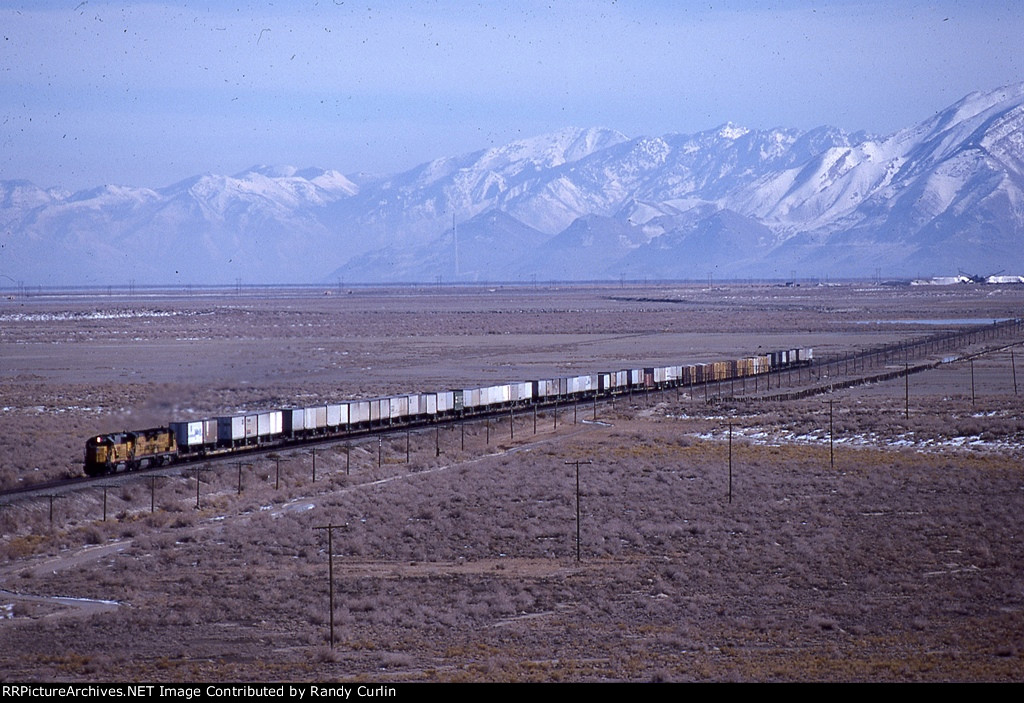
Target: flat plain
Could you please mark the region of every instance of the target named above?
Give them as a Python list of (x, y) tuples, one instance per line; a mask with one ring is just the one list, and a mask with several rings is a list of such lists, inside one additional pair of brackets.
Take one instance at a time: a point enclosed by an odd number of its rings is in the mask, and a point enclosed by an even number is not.
[[(680, 389), (540, 412), (468, 422), (262, 455), (203, 467), (174, 467), (99, 481), (53, 497), (0, 497), (0, 678), (8, 680), (724, 681), (1021, 681), (1024, 677), (1024, 565), (1020, 516), (1024, 514), (1023, 423), (1015, 370), (1021, 338), (1001, 337), (935, 355), (950, 362), (910, 376), (795, 400), (766, 400), (763, 386)], [(545, 286), (326, 290), (263, 290), (37, 295), (0, 301), (0, 487), (7, 489), (80, 473), (85, 441), (91, 434), (166, 425), (169, 421), (409, 391), (426, 391), (639, 367), (733, 359), (781, 348), (813, 347), (818, 364), (846, 353), (1021, 315), (1024, 286), (899, 287), (844, 283), (840, 285)], [(884, 371), (836, 365), (774, 379), (776, 393)], [(330, 642), (327, 525), (333, 525), (334, 647)], [(577, 561), (575, 461), (580, 465), (580, 541)]]

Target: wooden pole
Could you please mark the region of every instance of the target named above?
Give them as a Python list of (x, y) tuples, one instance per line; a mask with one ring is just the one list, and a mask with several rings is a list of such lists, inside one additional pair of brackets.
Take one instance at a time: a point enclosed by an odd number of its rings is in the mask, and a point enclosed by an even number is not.
[(1014, 353), (1012, 347), (1010, 351), (1011, 355), (1011, 364), (1013, 383), (1014, 390), (1014, 394), (1017, 395), (1017, 381), (1016, 377), (1015, 368)]
[(201, 509), (200, 496), (201, 472), (208, 469), (203, 469), (197, 468), (195, 473), (196, 483), (196, 510)]
[(589, 460), (583, 461), (575, 460), (563, 462), (567, 465), (575, 464), (575, 492), (576, 514), (576, 560), (578, 564), (581, 559), (581, 519), (580, 496), (580, 475), (579, 468), (580, 464), (592, 464), (593, 462)]
[(833, 399), (829, 398), (829, 427), (830, 449), (830, 466), (833, 471), (834, 469), (834, 434), (833, 427), (834, 429), (833, 418)]
[(333, 574), (333, 530), (342, 527), (347, 527), (347, 525), (336, 525), (328, 523), (328, 525), (315, 527), (312, 529), (321, 530), (326, 530), (328, 535), (329, 582), (329, 597), (330, 647), (334, 649), (335, 639), (334, 597), (334, 592), (333, 585), (334, 581)]
[(974, 364), (974, 360), (972, 359), (970, 360), (971, 382), (971, 388), (972, 406), (974, 406), (976, 398), (975, 393), (975, 385)]
[(729, 458), (728, 467), (728, 501), (731, 505), (732, 499), (732, 487), (733, 467), (732, 444), (732, 436), (733, 424), (729, 422), (728, 429), (728, 454)]
[(905, 358), (905, 419), (909, 419), (909, 365), (907, 360)]

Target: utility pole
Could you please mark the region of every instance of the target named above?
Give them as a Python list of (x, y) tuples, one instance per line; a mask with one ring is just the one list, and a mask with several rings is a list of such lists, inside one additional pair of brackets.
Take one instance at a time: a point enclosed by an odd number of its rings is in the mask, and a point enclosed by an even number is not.
[(151, 514), (155, 512), (155, 487), (157, 479), (164, 477), (158, 476), (149, 477), (150, 481), (151, 497)]
[(909, 363), (905, 357), (905, 419), (909, 420)]
[(971, 382), (971, 386), (972, 408), (975, 404), (976, 397), (975, 394), (975, 385), (974, 364), (974, 360), (972, 359), (970, 360)]
[(47, 496), (49, 500), (49, 522), (52, 528), (53, 523), (54, 507), (54, 500), (57, 498), (62, 498), (62, 496), (55, 494), (48, 494)]
[(315, 527), (312, 529), (321, 530), (326, 530), (328, 535), (329, 578), (330, 644), (330, 648), (334, 648), (335, 639), (334, 616), (334, 592), (333, 585), (334, 581), (333, 574), (333, 530), (343, 527), (347, 528), (347, 523), (343, 525), (336, 525), (328, 523), (328, 525)]
[(280, 456), (275, 458), (276, 463), (275, 486), (275, 490), (279, 490), (280, 478), (280, 468), (281, 460)]
[(196, 483), (196, 508), (197, 510), (201, 509), (200, 496), (201, 472), (210, 470), (207, 468), (197, 468), (195, 473)]
[(830, 466), (833, 471), (835, 467), (834, 458), (834, 399), (830, 398), (827, 400), (829, 407), (829, 439), (830, 461)]
[(582, 461), (578, 460), (572, 461), (564, 461), (566, 465), (575, 464), (575, 492), (576, 514), (576, 560), (579, 564), (581, 557), (581, 521), (580, 498), (580, 473), (579, 468), (580, 464), (593, 464), (591, 460)]
[(732, 501), (732, 488), (733, 466), (732, 438), (733, 430), (733, 423), (730, 422), (728, 426), (728, 501), (730, 505)]
[(242, 467), (245, 466), (251, 467), (253, 465), (248, 463), (242, 462), (235, 462), (236, 466), (237, 464), (238, 471), (237, 494), (240, 495), (242, 491)]
[(115, 486), (109, 485), (101, 485), (103, 492), (103, 514), (102, 521), (106, 523), (107, 517), (107, 491), (111, 488), (115, 488)]
[(1010, 349), (1011, 359), (1011, 364), (1013, 383), (1014, 391), (1014, 395), (1017, 395), (1017, 381), (1016, 377), (1015, 366), (1014, 353), (1012, 348)]
[(830, 468), (834, 471), (834, 433), (833, 410), (834, 412), (833, 403), (833, 399), (829, 398), (829, 428), (830, 450)]

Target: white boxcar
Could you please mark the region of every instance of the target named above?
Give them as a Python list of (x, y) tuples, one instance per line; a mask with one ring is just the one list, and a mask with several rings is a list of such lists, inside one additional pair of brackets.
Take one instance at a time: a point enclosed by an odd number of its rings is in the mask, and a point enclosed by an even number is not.
[(439, 413), (450, 412), (455, 408), (454, 391), (441, 391), (436, 394), (437, 412)]
[(567, 383), (567, 393), (572, 394), (578, 394), (593, 390), (594, 384), (594, 378), (589, 375), (582, 375), (580, 376), (570, 377), (566, 379)]
[(645, 376), (649, 377), (656, 383), (665, 383), (668, 379), (668, 371), (667, 367), (649, 367), (645, 369)]
[(257, 436), (261, 438), (275, 437), (283, 433), (283, 415), (282, 411), (271, 411), (257, 414)]
[(408, 396), (398, 396), (396, 397), (391, 397), (387, 399), (388, 405), (388, 418), (392, 420), (401, 419), (407, 417), (409, 413), (409, 407)]
[(359, 400), (348, 402), (349, 412), (349, 423), (355, 425), (369, 422), (371, 415), (371, 403), (367, 400)]
[(327, 415), (326, 423), (328, 427), (337, 428), (348, 424), (349, 420), (349, 403), (330, 404), (326, 405)]
[(415, 394), (411, 394), (407, 396), (408, 406), (408, 410), (407, 415), (410, 417), (414, 417), (418, 416), (425, 411), (425, 403), (421, 402), (422, 395), (417, 393)]
[(436, 415), (438, 410), (438, 394), (434, 393), (426, 393), (421, 395), (421, 401), (422, 413), (431, 416)]
[(484, 389), (486, 396), (485, 405), (500, 405), (509, 402), (511, 397), (511, 384), (504, 384), (502, 385), (491, 386)]
[(550, 396), (557, 395), (559, 383), (557, 379), (548, 379), (546, 380), (540, 380), (533, 382), (534, 390), (534, 397), (539, 398), (546, 398)]
[(514, 394), (518, 397), (513, 398), (514, 400), (523, 401), (529, 400), (533, 398), (533, 384), (529, 382), (519, 382), (511, 385), (516, 389)]
[(305, 412), (304, 424), (306, 430), (321, 430), (327, 428), (327, 409), (325, 405), (306, 407)]

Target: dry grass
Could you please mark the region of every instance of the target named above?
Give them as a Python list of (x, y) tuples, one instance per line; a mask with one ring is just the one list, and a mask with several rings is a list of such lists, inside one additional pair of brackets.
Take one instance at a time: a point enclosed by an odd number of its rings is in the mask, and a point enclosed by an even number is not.
[[(640, 398), (599, 409), (605, 425), (575, 424), (563, 410), (557, 434), (544, 416), (534, 437), (531, 416), (518, 420), (514, 441), (495, 425), (489, 445), (479, 422), (467, 427), (465, 452), (458, 432), (441, 432), (442, 455), (435, 457), (433, 432), (412, 436), (410, 463), (405, 463), (405, 436), (387, 440), (380, 468), (375, 441), (353, 445), (349, 476), (343, 446), (317, 451), (317, 482), (313, 484), (309, 451), (284, 451), (280, 489), (275, 489), (275, 458), (262, 458), (244, 471), (240, 496), (235, 466), (202, 474), (202, 508), (196, 511), (194, 475), (171, 472), (155, 486), (156, 511), (150, 514), (150, 484), (137, 478), (108, 491), (108, 521), (101, 521), (102, 492), (91, 489), (57, 501), (52, 526), (45, 500), (0, 509), (0, 585), (15, 617), (1, 621), (0, 670), (8, 680), (263, 680), (343, 679), (441, 681), (816, 681), (1020, 681), (1024, 654), (1024, 580), (1015, 517), (1024, 511), (1017, 400), (998, 389), (1007, 365), (992, 362), (981, 404), (950, 392), (964, 377), (947, 368), (914, 377), (918, 391), (909, 421), (902, 417), (902, 385), (854, 389), (840, 396), (836, 437), (877, 437), (877, 442), (840, 443), (830, 469), (826, 409), (817, 398), (792, 404), (743, 403), (703, 410), (684, 395)], [(911, 432), (918, 440), (990, 434), (993, 445), (973, 448), (893, 446), (891, 440)], [(341, 525), (334, 533), (336, 648), (327, 647), (328, 630), (326, 524)], [(581, 467), (582, 562), (575, 562), (575, 469), (565, 461), (594, 461)], [(238, 390), (238, 402), (266, 402), (282, 388)], [(725, 426), (735, 424), (731, 503)], [(55, 600), (56, 596), (118, 601), (119, 605)], [(525, 333), (534, 322), (502, 313)], [(662, 311), (643, 324), (663, 323)], [(282, 310), (275, 322), (295, 321)], [(201, 403), (221, 402), (212, 392)]]

